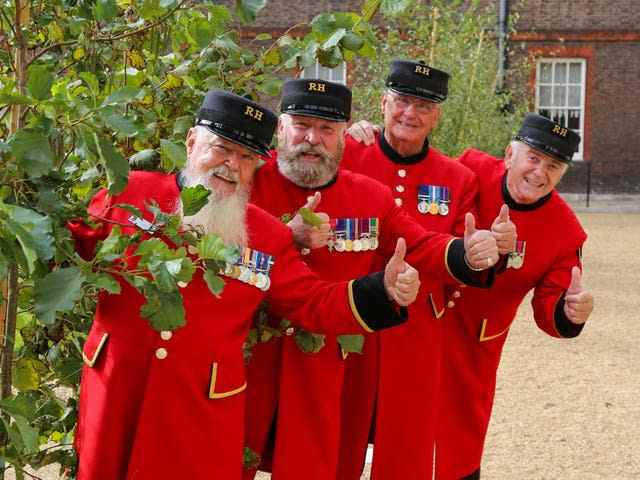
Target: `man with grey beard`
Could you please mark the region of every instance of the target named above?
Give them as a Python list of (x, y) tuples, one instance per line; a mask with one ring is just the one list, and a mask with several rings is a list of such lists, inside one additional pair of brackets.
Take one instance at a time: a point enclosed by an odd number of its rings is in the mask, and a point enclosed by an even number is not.
[[(251, 201), (276, 216), (294, 218), (289, 222), (297, 244), (304, 248), (306, 263), (323, 278), (337, 281), (377, 270), (383, 260), (391, 256), (398, 237), (406, 238), (408, 260), (427, 278), (457, 286), (463, 283), (487, 287), (492, 281), (493, 271), (482, 271), (498, 260), (497, 244), (489, 231), (475, 230), (473, 215), (467, 217), (464, 239), (426, 231), (395, 203), (388, 188), (373, 179), (337, 169), (342, 158), (344, 132), (350, 115), (351, 93), (346, 86), (321, 80), (302, 79), (287, 81), (283, 86), (276, 158), (269, 160), (257, 171), (251, 193)], [(341, 424), (350, 420), (340, 416), (345, 362), (353, 361), (349, 354), (358, 350), (363, 340), (355, 336), (328, 335), (320, 336), (308, 330), (289, 328), (284, 336), (255, 346), (248, 370), (247, 445), (265, 458), (262, 469), (271, 469), (274, 480), (332, 480), (336, 478)], [(324, 214), (318, 214), (319, 225), (309, 226), (301, 218), (309, 213), (295, 214), (302, 205), (314, 210), (320, 202)], [(426, 321), (427, 308), (411, 309), (410, 322)], [(272, 328), (281, 324), (278, 316), (270, 314)], [(373, 401), (361, 407), (372, 416)], [(255, 471), (245, 473), (245, 479), (253, 478)], [(368, 350), (361, 353), (372, 356), (377, 352)], [(270, 431), (274, 445), (267, 445)]]
[[(93, 225), (77, 220), (69, 226), (83, 255), (90, 258), (97, 241), (106, 239), (115, 224), (129, 237), (141, 229), (145, 240), (154, 236), (171, 246), (171, 242), (152, 229), (154, 216), (147, 207), (154, 202), (163, 213), (181, 213), (180, 192), (185, 185), (203, 185), (212, 191), (209, 202), (199, 214), (183, 217), (183, 226), (205, 233), (214, 233), (239, 247), (241, 255), (224, 269), (226, 280), (223, 292), (217, 297), (209, 290), (201, 268), (197, 268), (191, 281), (180, 288), (187, 324), (173, 331), (155, 331), (139, 312), (145, 300), (134, 287), (120, 280), (120, 294), (102, 294), (82, 353), (86, 364), (82, 376), (76, 446), (79, 456), (79, 480), (104, 480), (178, 478), (240, 480), (242, 473), (245, 389), (247, 385), (243, 360), (243, 346), (254, 311), (265, 298), (277, 313), (306, 328), (337, 333), (367, 332), (405, 322), (404, 306), (414, 300), (420, 283), (416, 271), (404, 262), (404, 244), (401, 240), (384, 271), (348, 281), (323, 282), (307, 268), (292, 244), (290, 230), (265, 212), (246, 203), (252, 176), (260, 154), (266, 153), (276, 125), (276, 115), (257, 104), (228, 92), (212, 91), (206, 95), (194, 127), (187, 136), (187, 166), (178, 176), (154, 172), (132, 172), (125, 192), (111, 197), (104, 189), (93, 198), (88, 209)], [(142, 218), (131, 215), (121, 204), (134, 205), (142, 214)], [(137, 264), (137, 257), (132, 255), (121, 268)]]

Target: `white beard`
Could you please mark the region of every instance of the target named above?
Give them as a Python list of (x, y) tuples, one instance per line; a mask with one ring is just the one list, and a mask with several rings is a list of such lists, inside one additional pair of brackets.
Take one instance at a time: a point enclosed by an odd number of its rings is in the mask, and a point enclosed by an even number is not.
[(245, 247), (247, 243), (246, 218), (246, 210), (249, 194), (247, 190), (239, 188), (235, 193), (220, 198), (214, 188), (210, 185), (211, 175), (195, 177), (184, 171), (180, 173), (184, 188), (200, 185), (210, 189), (211, 193), (208, 198), (208, 202), (194, 215), (183, 217), (183, 207), (180, 201), (178, 207), (178, 212), (182, 219), (183, 226), (197, 231), (204, 234), (214, 234), (218, 236), (228, 245), (234, 245), (241, 249)]
[[(288, 138), (282, 138), (278, 148), (277, 164), (279, 170), (282, 175), (298, 186), (305, 188), (313, 188), (323, 186), (327, 184), (336, 176), (339, 164), (343, 154), (344, 145), (342, 141), (338, 144), (338, 151), (335, 156), (331, 156), (322, 146), (312, 146), (307, 143), (296, 145), (289, 145)], [(313, 152), (321, 155), (321, 159), (316, 163), (307, 163), (299, 158), (306, 152)]]

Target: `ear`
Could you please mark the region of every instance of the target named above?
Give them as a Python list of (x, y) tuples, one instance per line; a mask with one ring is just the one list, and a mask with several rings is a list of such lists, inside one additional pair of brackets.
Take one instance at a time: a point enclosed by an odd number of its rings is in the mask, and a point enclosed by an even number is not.
[(195, 142), (197, 134), (197, 130), (193, 127), (189, 129), (185, 143), (186, 147), (187, 155), (190, 155), (193, 149)]
[(386, 105), (389, 100), (387, 91), (385, 91), (382, 96), (381, 99), (381, 111), (383, 114), (384, 116), (384, 110), (385, 112)]
[(513, 149), (513, 148), (510, 142), (506, 147), (505, 151), (504, 160), (506, 168), (508, 169), (510, 168), (512, 163)]
[(441, 114), (441, 109), (439, 104), (437, 104), (435, 109), (433, 111), (433, 122), (435, 126), (439, 121)]

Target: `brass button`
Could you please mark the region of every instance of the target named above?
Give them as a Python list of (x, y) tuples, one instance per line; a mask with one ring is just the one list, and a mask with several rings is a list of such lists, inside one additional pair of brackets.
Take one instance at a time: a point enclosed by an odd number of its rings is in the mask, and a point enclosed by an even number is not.
[(294, 334), (295, 332), (295, 331), (294, 327), (288, 327), (285, 331), (285, 335), (290, 336)]
[(397, 192), (401, 193), (405, 191), (405, 187), (402, 185), (397, 185), (395, 188)]
[(404, 178), (406, 177), (407, 173), (405, 169), (399, 169), (398, 172), (399, 177)]
[(161, 331), (160, 335), (163, 340), (167, 341), (171, 339), (173, 334), (171, 331)]
[(458, 290), (456, 290), (455, 292), (454, 290), (453, 297), (456, 298), (460, 298), (461, 294), (462, 293)]
[(157, 358), (161, 360), (166, 358), (168, 355), (168, 353), (166, 349), (164, 348), (158, 348), (155, 353), (156, 357)]
[(310, 249), (308, 248), (302, 248), (300, 254), (301, 252), (301, 255), (305, 256), (310, 254)]
[(398, 207), (402, 206), (403, 202), (401, 198), (395, 198), (395, 202)]
[(449, 308), (453, 308), (455, 306), (455, 302), (454, 301), (450, 301), (447, 303), (447, 307)]

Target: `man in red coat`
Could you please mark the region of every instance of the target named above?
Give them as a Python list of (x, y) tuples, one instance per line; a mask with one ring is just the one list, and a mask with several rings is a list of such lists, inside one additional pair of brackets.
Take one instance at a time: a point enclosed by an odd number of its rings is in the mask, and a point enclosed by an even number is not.
[[(497, 261), (497, 249), (490, 231), (474, 231), (472, 215), (468, 218), (465, 239), (454, 240), (448, 235), (427, 232), (396, 205), (388, 189), (378, 182), (364, 176), (337, 169), (342, 156), (343, 136), (350, 111), (351, 93), (345, 86), (326, 81), (305, 79), (288, 81), (283, 87), (277, 158), (269, 161), (258, 170), (253, 186), (251, 201), (277, 216), (292, 215), (304, 204), (313, 208), (319, 201), (325, 224), (310, 232), (312, 248), (305, 257), (307, 264), (323, 278), (337, 280), (373, 270), (383, 257), (388, 259), (398, 236), (407, 239), (407, 259), (420, 270), (423, 279), (432, 277), (441, 282), (447, 281), (457, 286), (461, 281), (474, 282), (474, 274), (465, 263), (463, 244), (467, 245), (467, 259), (472, 268), (484, 269)], [(345, 338), (327, 334), (323, 347), (313, 354), (303, 353), (299, 346), (313, 334), (297, 330), (278, 342), (270, 341), (255, 348), (249, 365), (250, 385), (248, 396), (247, 442), (249, 447), (262, 455), (273, 419), (276, 398), (279, 404), (274, 423), (275, 440), (271, 470), (274, 480), (297, 479), (336, 479), (340, 444), (340, 425), (350, 420), (341, 413), (344, 365), (358, 355), (347, 355), (350, 350)], [(292, 223), (298, 243), (309, 246), (304, 227), (294, 219)], [(371, 411), (372, 405), (362, 404), (362, 408)], [(274, 189), (279, 192), (277, 198), (270, 194)], [(251, 470), (244, 478), (254, 477)], [(278, 378), (276, 364), (280, 369)]]
[[(154, 235), (153, 216), (148, 207), (154, 201), (163, 212), (181, 214), (183, 226), (219, 235), (222, 239), (239, 247), (243, 255), (225, 267), (226, 282), (223, 293), (217, 298), (209, 290), (199, 268), (190, 283), (179, 286), (186, 314), (186, 325), (173, 331), (155, 331), (139, 313), (144, 297), (127, 282), (120, 281), (120, 295), (103, 294), (100, 298), (93, 324), (85, 345), (76, 446), (79, 456), (79, 480), (145, 480), (171, 478), (240, 480), (242, 473), (245, 392), (246, 386), (242, 348), (253, 313), (265, 297), (274, 311), (309, 329), (339, 333), (365, 332), (403, 322), (404, 315), (388, 297), (405, 306), (414, 298), (419, 284), (416, 271), (403, 262), (402, 241), (385, 271), (352, 281), (328, 282), (319, 280), (301, 260), (292, 243), (290, 230), (270, 215), (246, 202), (251, 179), (260, 154), (266, 154), (276, 123), (276, 115), (257, 104), (228, 92), (212, 91), (206, 95), (195, 126), (187, 136), (187, 166), (178, 176), (147, 172), (132, 172), (126, 191), (113, 197), (101, 190), (92, 200), (88, 210), (96, 229), (78, 220), (70, 225), (81, 253), (90, 257), (97, 242), (104, 239), (117, 224), (126, 236), (143, 229), (145, 240)], [(184, 186), (203, 185), (211, 191), (208, 204), (194, 216), (182, 216), (180, 191)], [(128, 203), (143, 212), (142, 219), (119, 206)], [(135, 254), (127, 260), (135, 265)]]
[[(350, 419), (342, 425), (339, 480), (356, 480), (360, 478), (372, 421), (370, 411), (361, 407), (363, 403), (376, 404), (376, 416), (374, 420), (375, 442), (371, 477), (384, 480), (399, 478), (406, 480), (431, 478), (437, 417), (437, 394), (439, 385), (443, 327), (448, 320), (445, 312), (455, 308), (455, 299), (445, 303), (444, 287), (423, 279), (422, 290), (414, 307), (433, 311), (432, 318), (420, 321), (414, 314), (402, 330), (389, 334), (376, 335), (366, 339), (364, 355), (356, 357), (347, 365), (345, 387), (343, 391), (343, 414)], [(351, 126), (345, 142), (345, 156), (341, 167), (370, 176), (386, 185), (392, 190), (396, 203), (426, 229), (456, 235), (463, 235), (466, 212), (474, 212), (478, 186), (475, 174), (463, 165), (439, 152), (429, 141), (429, 136), (437, 124), (441, 114), (440, 105), (448, 96), (449, 74), (420, 62), (395, 59), (391, 65), (381, 102), (384, 124), (383, 132), (378, 132), (365, 120)], [(501, 252), (508, 251), (515, 238), (514, 225), (498, 220), (494, 227)]]
[(515, 138), (506, 149), (504, 161), (477, 150), (468, 150), (460, 158), (460, 162), (475, 172), (480, 180), (478, 211), (480, 225), (489, 225), (503, 203), (509, 205), (511, 221), (517, 226), (518, 238), (516, 248), (509, 256), (505, 271), (497, 276), (493, 288), (483, 291), (473, 288), (465, 289), (451, 318), (445, 324), (446, 345), (443, 366), (443, 377), (440, 399), (441, 413), (437, 441), (436, 476), (439, 480), (480, 479), (480, 462), (495, 392), (496, 374), (503, 346), (518, 307), (529, 291), (533, 290), (532, 307), (536, 323), (545, 333), (558, 338), (570, 338), (579, 335), (593, 308), (593, 297), (581, 287), (581, 251), (586, 235), (575, 215), (554, 189), (568, 168), (573, 154), (577, 151), (580, 139), (576, 133), (539, 115), (528, 114)]

